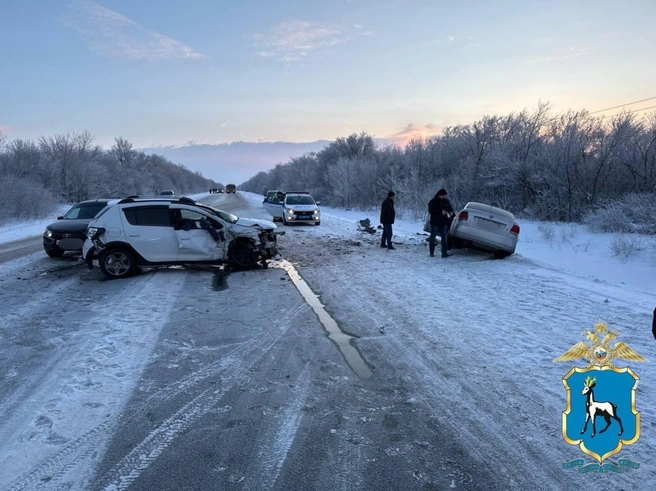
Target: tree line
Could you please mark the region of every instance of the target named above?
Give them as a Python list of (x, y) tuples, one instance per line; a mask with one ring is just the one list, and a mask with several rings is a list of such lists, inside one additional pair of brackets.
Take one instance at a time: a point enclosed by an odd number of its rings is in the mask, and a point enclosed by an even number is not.
[[(324, 203), (342, 207), (365, 209), (379, 205), (389, 188), (396, 192), (398, 206), (416, 220), (425, 217), (427, 203), (441, 186), (446, 188), (455, 206), (462, 206), (470, 201), (479, 201), (506, 209), (521, 216), (544, 220), (574, 222), (588, 221), (593, 225), (609, 209), (627, 211), (627, 200), (634, 205), (639, 203), (651, 224), (645, 231), (656, 234), (656, 112), (640, 117), (633, 113), (626, 112), (607, 118), (592, 115), (586, 111), (570, 111), (554, 114), (549, 103), (540, 103), (537, 108), (501, 116), (486, 116), (470, 124), (446, 127), (440, 136), (410, 141), (404, 148), (393, 145), (377, 146), (372, 136), (363, 133), (338, 138), (319, 152), (309, 153), (277, 165), (269, 171), (259, 173), (240, 186), (243, 190), (260, 193), (268, 189), (307, 190)], [(636, 215), (627, 219), (641, 221), (640, 212), (628, 210)]]
[(94, 143), (93, 135), (85, 131), (40, 138), (36, 141), (17, 139), (10, 141), (0, 133), (0, 223), (12, 220), (47, 216), (58, 203), (73, 203), (94, 198), (118, 198), (133, 195), (152, 195), (166, 189), (173, 189), (177, 194), (194, 193), (222, 185), (204, 177), (198, 172), (194, 172), (159, 155), (150, 155), (134, 150), (130, 142), (122, 138), (115, 138), (115, 142), (108, 151)]

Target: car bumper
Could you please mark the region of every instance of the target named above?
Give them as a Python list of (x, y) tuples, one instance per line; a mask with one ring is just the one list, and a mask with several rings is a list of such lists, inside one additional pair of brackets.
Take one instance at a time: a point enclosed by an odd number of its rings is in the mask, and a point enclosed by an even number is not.
[(478, 228), (469, 226), (465, 223), (455, 221), (450, 230), (450, 236), (471, 242), (476, 247), (492, 251), (500, 250), (513, 254), (515, 251), (518, 239), (516, 235), (512, 234), (505, 236), (482, 230)]
[(76, 251), (78, 252), (83, 250), (84, 239), (76, 237), (64, 238), (59, 239), (43, 236), (43, 246), (45, 250), (53, 250)]
[(88, 264), (89, 269), (93, 269), (93, 261), (96, 257), (96, 248), (91, 240), (87, 239), (84, 244), (82, 251), (82, 256), (83, 260)]
[(309, 217), (305, 216), (301, 217), (294, 215), (285, 214), (285, 219), (286, 217), (287, 222), (302, 223), (315, 223), (320, 222), (320, 215), (314, 215)]

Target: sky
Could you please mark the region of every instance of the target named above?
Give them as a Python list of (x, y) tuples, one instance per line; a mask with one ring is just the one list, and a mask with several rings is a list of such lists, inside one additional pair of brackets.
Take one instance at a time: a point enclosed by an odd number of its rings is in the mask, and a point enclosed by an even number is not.
[(653, 0), (503, 1), (379, 0), (285, 1), (159, 0), (0, 0), (0, 131), (10, 139), (30, 139), (86, 129), (106, 148), (120, 135), (138, 147), (268, 141), (308, 142), (363, 132), (404, 143), (411, 137), (437, 134), (446, 126), (470, 123), (487, 114), (506, 114), (549, 101), (556, 111), (587, 109), (593, 111), (656, 96), (656, 64), (652, 63), (656, 45), (656, 5)]

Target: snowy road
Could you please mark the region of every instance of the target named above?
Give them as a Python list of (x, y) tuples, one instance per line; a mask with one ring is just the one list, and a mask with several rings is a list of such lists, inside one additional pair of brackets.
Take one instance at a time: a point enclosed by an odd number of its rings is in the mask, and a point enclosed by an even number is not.
[(43, 251), (43, 238), (39, 236), (37, 237), (31, 237), (10, 242), (2, 244), (0, 247), (0, 264), (40, 251)]
[[(351, 223), (324, 212), (321, 226), (285, 227), (287, 234), (280, 241), (281, 254), (295, 265), (343, 331), (358, 338), (353, 343), (373, 374), (363, 379), (353, 372), (284, 271), (277, 269), (220, 275), (211, 268), (157, 270), (123, 281), (105, 281), (98, 269), (91, 271), (74, 258), (51, 260), (41, 252), (6, 262), (0, 266), (0, 489), (158, 489), (312, 490), (537, 489), (653, 489), (656, 485), (656, 466), (650, 461), (656, 453), (654, 390), (656, 371), (652, 363), (639, 365), (643, 433), (639, 442), (622, 453), (643, 466), (624, 475), (578, 475), (561, 464), (582, 455), (579, 449), (566, 444), (559, 433), (564, 400), (561, 378), (571, 367), (550, 361), (579, 340), (580, 332), (600, 317), (622, 332), (622, 339), (650, 360), (656, 360), (654, 342), (645, 337), (650, 320), (647, 307), (655, 304), (653, 293), (571, 275), (515, 256), (499, 262), (465, 250), (446, 260), (429, 258), (422, 238), (399, 234), (397, 251), (381, 250), (375, 237), (360, 234)], [(239, 194), (210, 196), (202, 200), (241, 215), (268, 218), (255, 199)]]

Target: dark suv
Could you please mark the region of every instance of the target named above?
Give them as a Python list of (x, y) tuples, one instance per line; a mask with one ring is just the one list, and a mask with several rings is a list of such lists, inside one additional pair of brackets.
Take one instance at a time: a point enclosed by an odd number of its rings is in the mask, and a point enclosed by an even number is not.
[(87, 227), (90, 221), (104, 208), (111, 202), (116, 202), (119, 200), (99, 199), (94, 200), (84, 201), (75, 205), (63, 216), (56, 217), (58, 221), (49, 224), (46, 228), (43, 235), (43, 244), (46, 254), (51, 257), (60, 257), (67, 251), (73, 251), (81, 254), (86, 235)]

